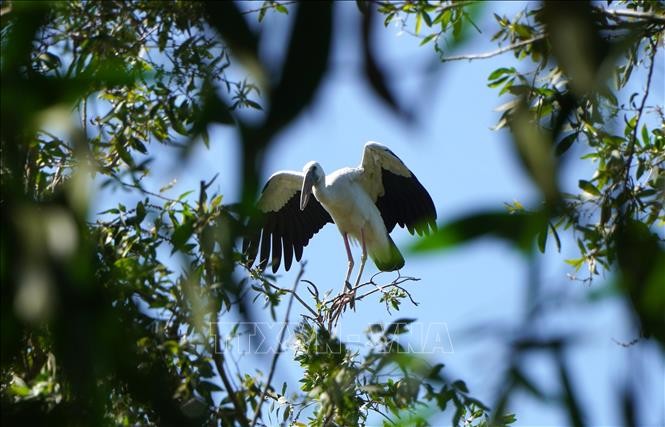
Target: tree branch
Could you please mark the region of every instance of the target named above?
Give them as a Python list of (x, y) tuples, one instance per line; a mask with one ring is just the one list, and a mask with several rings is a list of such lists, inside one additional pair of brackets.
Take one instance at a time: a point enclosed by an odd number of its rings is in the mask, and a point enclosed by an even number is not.
[[(221, 343), (222, 335), (218, 329), (217, 334), (219, 342), (219, 352), (214, 348), (212, 349), (213, 359), (215, 365), (226, 390), (229, 398), (233, 406), (238, 422), (243, 426), (247, 426), (249, 425), (242, 406), (241, 405), (226, 372), (224, 368), (224, 356)], [(218, 326), (222, 323), (218, 321)]]
[[(265, 4), (259, 8), (248, 10), (239, 13), (242, 15), (245, 15), (257, 12), (261, 12), (276, 7), (275, 4)], [(291, 5), (297, 3), (295, 0), (293, 1), (286, 1), (279, 3), (278, 4), (282, 6), (286, 6)]]
[(661, 14), (648, 12), (625, 9), (611, 9), (597, 8), (598, 11), (603, 14), (615, 18), (627, 17), (632, 18), (652, 21), (660, 23), (665, 25), (665, 15)]
[(266, 284), (272, 288), (276, 290), (291, 293), (293, 298), (294, 297), (299, 301), (303, 307), (307, 309), (310, 313), (316, 317), (318, 316), (317, 312), (312, 308), (296, 293), (294, 289), (290, 289), (282, 288), (273, 284), (266, 280)]
[(635, 123), (628, 148), (628, 158), (626, 164), (626, 174), (624, 180), (624, 192), (628, 189), (630, 178), (630, 171), (635, 151), (635, 145), (637, 138), (637, 134), (639, 126), (650, 90), (655, 61), (655, 57), (657, 53), (656, 44), (652, 39), (651, 44), (652, 51), (650, 59), (651, 59), (646, 83), (644, 96), (642, 98), (641, 103), (637, 111)]
[(251, 427), (255, 426), (260, 415), (261, 407), (264, 402), (274, 374), (275, 373), (277, 361), (281, 353), (281, 349), (289, 321), (290, 314), (294, 298), (296, 295), (297, 286), (304, 273), (304, 264), (301, 264), (300, 270), (296, 278), (291, 292), (291, 296), (288, 303), (282, 328), (280, 334), (277, 348), (272, 360), (268, 377), (256, 408), (254, 416), (251, 423)]
[(482, 53), (465, 55), (442, 57), (439, 59), (443, 62), (447, 62), (463, 60), (468, 60), (468, 61), (480, 59), (485, 59), (490, 58), (514, 50), (518, 48), (535, 42), (546, 38), (547, 34), (541, 34), (532, 38), (515, 43), (493, 51)]

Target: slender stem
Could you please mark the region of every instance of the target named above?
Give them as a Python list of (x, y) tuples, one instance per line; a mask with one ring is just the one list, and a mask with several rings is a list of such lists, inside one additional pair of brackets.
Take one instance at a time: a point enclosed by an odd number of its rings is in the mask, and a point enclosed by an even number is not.
[[(243, 426), (248, 426), (248, 421), (246, 417), (245, 411), (236, 393), (224, 366), (224, 362), (225, 358), (222, 345), (222, 334), (220, 329), (221, 321), (220, 322), (221, 312), (219, 312), (217, 322), (217, 332), (218, 342), (214, 344), (212, 349), (213, 361), (226, 390), (229, 399), (233, 406), (237, 421)], [(200, 180), (200, 187), (198, 211), (199, 216), (203, 218), (205, 215), (205, 209), (206, 191), (218, 176), (216, 175), (208, 182)], [(214, 276), (210, 262), (209, 254), (202, 250), (205, 267), (205, 276), (208, 287), (213, 283)], [(198, 234), (199, 242), (203, 239), (202, 235), (203, 231)], [(215, 348), (216, 344), (220, 348)]]
[(125, 187), (130, 188), (138, 189), (141, 193), (153, 196), (162, 200), (183, 205), (187, 203), (181, 200), (178, 200), (164, 196), (161, 194), (150, 191), (144, 188), (140, 185), (135, 183), (129, 183), (122, 181), (120, 177), (119, 177), (114, 174), (110, 175), (115, 179), (117, 183)]
[(82, 128), (87, 142), (88, 135), (87, 128), (87, 93), (86, 93), (81, 102), (81, 116)]
[(625, 9), (611, 9), (597, 8), (600, 12), (606, 15), (613, 17), (626, 17), (647, 20), (654, 21), (663, 24), (665, 23), (665, 15), (661, 14), (642, 11), (633, 10)]
[[(224, 356), (221, 343), (222, 336), (221, 331), (218, 331), (219, 347), (219, 352), (214, 348), (212, 349), (214, 363), (217, 369), (219, 375), (223, 383), (230, 401), (232, 402), (236, 416), (236, 418), (242, 426), (249, 426), (248, 421), (245, 415), (245, 412), (242, 407), (224, 367)], [(218, 325), (222, 324), (218, 321)]]
[(316, 317), (317, 316), (318, 316), (317, 312), (306, 303), (293, 289), (288, 289), (282, 288), (271, 283), (267, 281), (265, 283), (272, 288), (277, 290), (280, 291), (291, 293), (293, 297), (299, 301), (304, 308), (305, 308)]
[(250, 426), (254, 427), (256, 424), (260, 415), (262, 405), (265, 400), (266, 396), (276, 369), (277, 361), (281, 353), (281, 349), (288, 325), (291, 310), (298, 283), (299, 283), (304, 273), (304, 265), (301, 265), (301, 268), (295, 280), (288, 304), (282, 328), (280, 334), (277, 348), (273, 357), (268, 377), (263, 389)]
[[(244, 15), (257, 12), (261, 12), (261, 11), (273, 8), (275, 8), (275, 5), (271, 4), (267, 3), (269, 4), (265, 4), (259, 8), (248, 10), (241, 12), (241, 15)], [(284, 6), (285, 6), (297, 3), (296, 2), (295, 0), (293, 1), (286, 1), (279, 3), (279, 5)]]
[(493, 51), (477, 54), (476, 54), (442, 57), (439, 59), (443, 62), (446, 62), (464, 60), (468, 60), (468, 61), (480, 59), (485, 59), (493, 57), (513, 50), (526, 45), (531, 44), (537, 41), (544, 39), (547, 35), (545, 34), (541, 34), (532, 38), (515, 43)]
[(635, 151), (635, 145), (637, 138), (637, 133), (640, 121), (642, 117), (646, 102), (649, 95), (655, 61), (655, 57), (657, 52), (655, 42), (651, 39), (651, 44), (652, 52), (650, 58), (651, 59), (648, 74), (644, 95), (642, 99), (636, 115), (636, 119), (628, 148), (628, 159), (626, 163), (626, 172), (624, 180), (624, 191), (627, 191), (630, 180), (630, 171)]

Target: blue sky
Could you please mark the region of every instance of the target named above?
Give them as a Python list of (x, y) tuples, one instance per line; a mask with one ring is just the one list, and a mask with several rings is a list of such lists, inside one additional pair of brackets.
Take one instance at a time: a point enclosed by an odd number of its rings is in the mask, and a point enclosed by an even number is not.
[[(497, 91), (486, 86), (487, 75), (494, 69), (505, 65), (521, 67), (510, 53), (487, 60), (441, 64), (435, 74), (425, 77), (424, 71), (436, 57), (430, 46), (418, 47), (419, 40), (393, 26), (376, 32), (376, 47), (381, 63), (385, 66), (400, 97), (414, 107), (418, 125), (407, 127), (374, 97), (361, 78), (361, 48), (357, 22), (359, 16), (354, 2), (336, 4), (336, 33), (332, 68), (311, 107), (275, 140), (268, 154), (264, 179), (277, 170), (300, 170), (310, 159), (319, 161), (327, 173), (360, 163), (363, 144), (372, 139), (388, 145), (418, 177), (431, 194), (441, 222), (483, 209), (496, 210), (516, 199), (529, 208), (538, 202), (538, 193), (523, 172), (513, 152), (507, 131), (491, 131), (500, 114), (492, 110), (504, 102), (497, 98)], [(499, 331), (518, 326), (524, 318), (528, 266), (523, 257), (504, 243), (486, 239), (449, 252), (424, 256), (408, 253), (407, 247), (414, 239), (405, 230), (397, 229), (391, 234), (407, 259), (402, 274), (422, 279), (409, 287), (419, 307), (404, 303), (400, 312), (389, 315), (377, 298), (363, 301), (355, 312), (344, 313), (339, 332), (344, 339), (362, 335), (367, 325), (378, 322), (388, 323), (400, 317), (417, 318), (424, 326), (445, 323), (452, 345), (453, 353), (428, 355), (430, 360), (447, 364), (444, 373), (466, 381), (472, 395), (491, 405), (506, 365), (507, 349), (504, 336)], [(621, 422), (617, 396), (628, 369), (640, 391), (642, 425), (664, 424), (664, 365), (655, 343), (644, 341), (625, 349), (612, 340), (628, 342), (638, 335), (638, 329), (628, 321), (628, 312), (620, 300), (610, 299), (587, 305), (588, 294), (606, 285), (610, 277), (599, 277), (590, 286), (568, 279), (565, 273), (573, 273), (562, 260), (576, 256), (576, 247), (569, 238), (564, 238), (561, 255), (550, 244), (546, 255), (536, 257), (544, 290), (568, 298), (566, 305), (556, 306), (533, 327), (545, 337), (557, 331), (579, 334), (581, 342), (567, 354), (579, 395), (590, 425), (613, 425)], [(214, 127), (209, 150), (200, 145), (187, 164), (175, 165), (166, 156), (158, 158), (148, 186), (155, 191), (173, 179), (178, 181), (171, 195), (198, 188), (198, 181), (220, 174), (213, 188), (223, 194), (225, 204), (238, 200), (238, 134), (230, 127)], [(306, 277), (323, 289), (340, 290), (346, 268), (346, 255), (341, 237), (335, 226), (329, 224), (305, 247)], [(518, 425), (560, 425), (566, 423), (566, 415), (555, 406), (539, 403), (524, 394), (515, 394), (511, 409), (518, 416)], [(271, 43), (262, 46), (261, 54), (268, 59), (280, 58), (287, 33), (286, 16), (268, 13), (263, 26)], [(526, 370), (544, 390), (558, 392), (555, 365), (546, 357), (530, 357), (526, 362)], [(497, 46), (478, 41), (489, 39), (494, 29), (489, 9), (478, 23), (483, 33), (453, 53), (475, 53), (491, 50)], [(565, 168), (562, 185), (572, 190), (580, 179), (588, 179), (594, 169), (582, 162), (572, 161)], [(290, 379), (290, 390), (297, 386), (297, 369), (293, 369), (290, 352), (280, 358), (281, 379)], [(521, 4), (492, 3), (489, 8), (513, 16)], [(297, 267), (286, 273), (280, 270), (280, 286), (291, 287)], [(663, 71), (656, 69), (654, 88), (663, 87)], [(450, 415), (434, 418), (432, 424), (449, 424)], [(98, 202), (101, 208), (117, 204), (117, 198)], [(365, 279), (377, 271), (368, 261)], [(270, 320), (257, 304), (256, 316)], [(355, 257), (359, 257), (359, 247), (353, 247)], [(663, 105), (662, 99), (650, 103)], [(481, 327), (485, 334), (473, 332)], [(298, 321), (294, 311), (291, 322)]]

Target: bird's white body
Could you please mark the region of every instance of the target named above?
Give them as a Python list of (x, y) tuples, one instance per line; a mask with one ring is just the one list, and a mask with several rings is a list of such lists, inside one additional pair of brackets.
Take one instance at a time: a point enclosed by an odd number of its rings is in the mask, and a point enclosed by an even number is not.
[(313, 186), (313, 194), (323, 207), (330, 215), (341, 233), (349, 236), (359, 242), (364, 238), (367, 250), (370, 254), (384, 257), (389, 255), (391, 243), (381, 215), (375, 204), (360, 183), (360, 179), (362, 171), (356, 168), (343, 168), (326, 176), (325, 181)]

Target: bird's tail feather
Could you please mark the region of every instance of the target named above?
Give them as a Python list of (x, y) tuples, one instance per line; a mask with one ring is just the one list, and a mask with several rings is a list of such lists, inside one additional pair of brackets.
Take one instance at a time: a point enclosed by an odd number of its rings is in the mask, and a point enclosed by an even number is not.
[(405, 261), (399, 250), (390, 236), (388, 236), (389, 244), (387, 248), (383, 248), (380, 250), (373, 251), (369, 253), (370, 256), (379, 270), (384, 271), (393, 271), (401, 269), (405, 265)]

